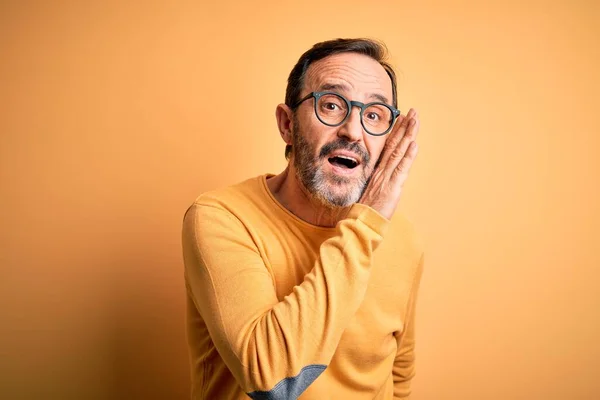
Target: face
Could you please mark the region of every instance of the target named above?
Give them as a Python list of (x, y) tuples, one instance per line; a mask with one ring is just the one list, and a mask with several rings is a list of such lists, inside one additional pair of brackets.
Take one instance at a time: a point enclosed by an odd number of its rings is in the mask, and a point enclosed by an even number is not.
[[(355, 106), (345, 123), (336, 127), (326, 126), (318, 120), (314, 111), (314, 99), (308, 99), (297, 108), (292, 120), (292, 165), (299, 180), (313, 197), (329, 207), (343, 207), (351, 205), (360, 199), (383, 149), (387, 136), (372, 136), (365, 132), (360, 122), (360, 110)], [(305, 80), (301, 98), (313, 91), (335, 91), (350, 100), (366, 103), (385, 100), (386, 104), (391, 104), (392, 96), (391, 80), (381, 65), (370, 57), (353, 53), (343, 53), (320, 60), (309, 67)]]

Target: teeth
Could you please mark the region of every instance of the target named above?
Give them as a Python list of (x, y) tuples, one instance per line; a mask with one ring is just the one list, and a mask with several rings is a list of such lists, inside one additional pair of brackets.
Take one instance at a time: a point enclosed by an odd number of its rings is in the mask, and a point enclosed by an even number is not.
[(336, 157), (345, 159), (350, 160), (356, 163), (358, 163), (356, 159), (349, 157), (341, 155), (336, 155), (338, 156), (334, 156)]

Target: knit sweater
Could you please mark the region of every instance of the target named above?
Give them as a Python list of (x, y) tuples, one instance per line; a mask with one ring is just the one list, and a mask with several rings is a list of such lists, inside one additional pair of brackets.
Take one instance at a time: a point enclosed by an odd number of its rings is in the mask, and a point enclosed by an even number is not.
[(187, 295), (187, 336), (191, 362), (193, 399), (302, 399), (404, 399), (409, 397), (411, 380), (415, 372), (415, 307), (423, 263), (423, 250), (411, 225), (403, 216), (397, 215), (390, 221), (368, 206), (356, 203), (352, 205), (347, 216), (332, 228), (311, 225), (294, 215), (276, 200), (267, 186), (268, 173), (235, 185), (206, 193), (197, 198), (184, 217), (182, 237)]

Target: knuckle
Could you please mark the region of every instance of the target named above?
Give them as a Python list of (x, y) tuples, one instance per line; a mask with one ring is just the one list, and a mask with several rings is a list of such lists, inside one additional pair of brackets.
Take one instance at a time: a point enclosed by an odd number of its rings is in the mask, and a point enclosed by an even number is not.
[(406, 172), (410, 166), (410, 163), (408, 159), (406, 158), (405, 158), (401, 160), (396, 168), (396, 170), (402, 172)]
[(387, 147), (389, 151), (393, 151), (396, 147), (397, 148), (400, 141), (400, 139), (398, 138), (392, 138), (387, 142), (386, 147)]
[(396, 147), (392, 152), (391, 156), (395, 158), (399, 158), (403, 156), (404, 152), (403, 152), (402, 148), (398, 147)]

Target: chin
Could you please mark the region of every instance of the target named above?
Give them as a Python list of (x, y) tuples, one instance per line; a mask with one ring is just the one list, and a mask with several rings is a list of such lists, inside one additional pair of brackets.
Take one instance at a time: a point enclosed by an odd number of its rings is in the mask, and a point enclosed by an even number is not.
[(363, 185), (360, 184), (360, 180), (355, 177), (339, 177), (341, 176), (327, 174), (325, 179), (319, 179), (314, 188), (315, 193), (320, 200), (331, 207), (347, 207), (359, 201), (363, 191)]
[(295, 170), (299, 180), (315, 200), (329, 208), (334, 208), (347, 207), (359, 201), (366, 184), (365, 172), (358, 170), (351, 174), (339, 173), (331, 169), (329, 165), (319, 165), (315, 163)]

